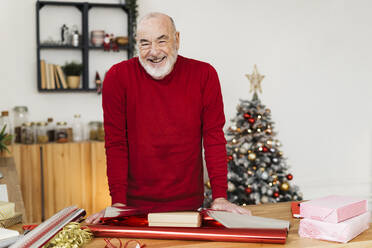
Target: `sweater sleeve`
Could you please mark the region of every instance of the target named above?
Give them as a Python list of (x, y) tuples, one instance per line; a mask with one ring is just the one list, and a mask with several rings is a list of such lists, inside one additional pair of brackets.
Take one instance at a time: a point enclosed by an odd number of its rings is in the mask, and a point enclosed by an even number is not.
[(117, 203), (121, 203), (126, 204), (127, 198), (128, 155), (128, 148), (126, 128), (126, 95), (125, 88), (121, 83), (118, 76), (117, 68), (114, 65), (107, 73), (104, 80), (102, 94), (102, 102), (104, 119), (105, 139), (105, 144), (107, 167), (107, 174), (110, 193), (112, 200), (112, 204)]
[(204, 86), (202, 95), (203, 103), (202, 121), (203, 129), (202, 128), (203, 136), (203, 142), (205, 159), (212, 190), (212, 199), (222, 197), (226, 198), (227, 184), (226, 142), (223, 131), (223, 127), (225, 123), (223, 104), (221, 89), (217, 73), (212, 66), (209, 66), (208, 76)]

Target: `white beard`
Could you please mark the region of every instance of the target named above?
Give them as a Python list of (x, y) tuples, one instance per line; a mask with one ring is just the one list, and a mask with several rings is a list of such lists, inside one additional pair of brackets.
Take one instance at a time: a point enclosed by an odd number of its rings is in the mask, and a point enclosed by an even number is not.
[(165, 65), (159, 68), (155, 68), (149, 65), (144, 61), (142, 60), (140, 56), (139, 55), (139, 59), (140, 63), (148, 74), (155, 79), (159, 80), (162, 79), (169, 74), (172, 70), (175, 63), (177, 59), (178, 53), (176, 49), (175, 49), (172, 56), (168, 56), (166, 59)]

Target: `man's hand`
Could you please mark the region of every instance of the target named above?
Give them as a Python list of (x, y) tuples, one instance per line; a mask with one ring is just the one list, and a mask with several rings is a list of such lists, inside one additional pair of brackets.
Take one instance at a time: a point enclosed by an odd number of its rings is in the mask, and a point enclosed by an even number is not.
[(245, 208), (241, 207), (229, 202), (229, 201), (224, 198), (220, 197), (222, 198), (216, 198), (212, 203), (211, 208), (215, 210), (220, 210), (237, 213), (242, 214), (246, 214), (251, 215), (251, 211)]
[[(88, 224), (98, 224), (101, 218), (103, 218), (105, 213), (105, 209), (104, 209), (99, 212), (91, 215), (84, 221)], [(124, 204), (120, 203), (116, 203), (112, 205), (112, 207), (127, 206)]]

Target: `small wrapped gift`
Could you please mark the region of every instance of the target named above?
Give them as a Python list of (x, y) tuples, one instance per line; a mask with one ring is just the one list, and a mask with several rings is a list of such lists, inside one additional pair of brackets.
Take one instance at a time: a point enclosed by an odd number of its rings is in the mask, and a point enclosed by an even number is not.
[(200, 227), (201, 223), (201, 216), (199, 212), (193, 211), (180, 211), (179, 212), (175, 212), (153, 213), (149, 213), (148, 216), (148, 225), (150, 226), (179, 227)]
[(14, 216), (15, 214), (15, 203), (11, 202), (8, 202), (0, 201), (0, 220), (3, 220), (8, 219)]
[(369, 228), (370, 216), (370, 212), (366, 212), (366, 213), (339, 223), (331, 223), (310, 219), (302, 219), (300, 222), (299, 231), (299, 235), (302, 237), (333, 241), (345, 243), (349, 241), (361, 233)]
[(13, 216), (7, 219), (1, 220), (0, 221), (0, 227), (5, 228), (10, 227), (17, 224), (22, 222), (22, 213), (18, 212), (16, 212)]
[(359, 215), (367, 212), (367, 200), (352, 197), (331, 195), (333, 196), (329, 196), (308, 201), (300, 204), (300, 217), (306, 218), (332, 223), (337, 223)]

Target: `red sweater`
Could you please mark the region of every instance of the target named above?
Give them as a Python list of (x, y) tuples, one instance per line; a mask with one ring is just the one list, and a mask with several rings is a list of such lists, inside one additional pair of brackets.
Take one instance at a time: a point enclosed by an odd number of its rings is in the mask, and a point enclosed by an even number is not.
[(218, 76), (213, 67), (206, 63), (179, 56), (171, 73), (161, 80), (154, 80), (141, 66), (137, 57), (117, 64), (110, 69), (105, 78), (102, 96), (103, 102), (106, 153), (108, 182), (113, 204), (118, 202), (133, 206), (151, 207), (170, 210), (196, 209), (202, 205), (204, 188), (203, 183), (202, 143), (205, 150), (205, 159), (212, 189), (213, 199), (220, 197), (226, 197), (227, 183), (226, 142), (222, 128), (225, 122), (222, 97)]

